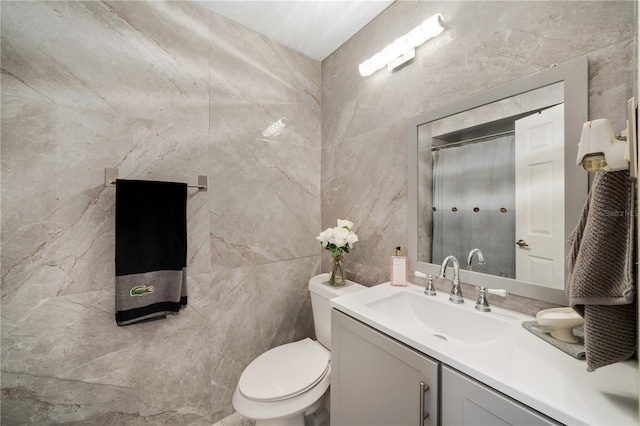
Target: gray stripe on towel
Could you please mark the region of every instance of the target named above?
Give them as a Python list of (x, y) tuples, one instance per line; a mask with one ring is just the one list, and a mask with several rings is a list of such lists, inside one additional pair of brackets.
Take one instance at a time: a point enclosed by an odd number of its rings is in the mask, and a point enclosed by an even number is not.
[[(142, 307), (161, 302), (172, 302), (179, 303), (182, 297), (187, 296), (186, 287), (186, 268), (180, 271), (170, 270), (156, 271), (137, 274), (133, 274), (121, 276), (116, 276), (116, 311), (124, 311)], [(176, 283), (181, 283), (181, 285), (176, 285)]]

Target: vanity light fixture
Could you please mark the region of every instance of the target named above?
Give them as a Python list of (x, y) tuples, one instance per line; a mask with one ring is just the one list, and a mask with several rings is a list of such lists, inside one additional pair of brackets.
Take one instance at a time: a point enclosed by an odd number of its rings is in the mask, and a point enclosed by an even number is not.
[(629, 169), (630, 153), (630, 144), (628, 144), (626, 135), (621, 136), (620, 139), (616, 138), (611, 124), (608, 119), (598, 119), (584, 123), (578, 149), (577, 165), (582, 166), (587, 172), (594, 172), (599, 170), (610, 171), (615, 171)]
[(368, 76), (387, 65), (388, 69), (392, 70), (405, 63), (415, 57), (415, 48), (424, 43), (431, 38), (441, 33), (444, 29), (443, 18), (441, 14), (437, 14), (429, 18), (406, 34), (397, 39), (392, 43), (387, 46), (381, 51), (359, 65), (359, 70), (362, 76)]

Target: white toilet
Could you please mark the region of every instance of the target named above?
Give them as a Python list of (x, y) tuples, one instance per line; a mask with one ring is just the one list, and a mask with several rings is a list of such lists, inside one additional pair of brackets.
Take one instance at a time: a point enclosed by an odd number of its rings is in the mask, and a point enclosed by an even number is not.
[(335, 287), (328, 285), (329, 275), (325, 272), (310, 279), (309, 284), (317, 342), (308, 338), (273, 348), (256, 358), (243, 372), (236, 387), (232, 401), (234, 409), (240, 414), (255, 421), (256, 426), (304, 426), (304, 416), (313, 413), (323, 406), (324, 396), (328, 392), (330, 381), (331, 308), (328, 299), (367, 289), (363, 286), (349, 281), (345, 286)]

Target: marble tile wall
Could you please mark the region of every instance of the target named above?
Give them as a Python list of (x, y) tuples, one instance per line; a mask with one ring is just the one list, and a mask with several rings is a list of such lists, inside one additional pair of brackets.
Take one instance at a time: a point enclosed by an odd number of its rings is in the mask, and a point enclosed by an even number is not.
[[(322, 227), (332, 226), (336, 218), (352, 220), (360, 240), (347, 258), (348, 278), (367, 285), (388, 281), (390, 257), (395, 247), (407, 245), (407, 151), (407, 119), (498, 85), (543, 70), (555, 63), (562, 63), (587, 55), (589, 63), (589, 117), (594, 118), (609, 118), (617, 132), (625, 127), (627, 100), (632, 96), (634, 29), (634, 2), (575, 2), (553, 1), (517, 2), (397, 1), (322, 63)], [(415, 60), (393, 73), (383, 69), (368, 77), (359, 75), (358, 65), (435, 13), (443, 13), (446, 31), (417, 49)], [(322, 257), (323, 270), (328, 270), (328, 258)], [(531, 310), (526, 306), (520, 306), (520, 310)]]
[[(590, 55), (590, 117), (611, 117), (617, 130), (622, 127), (625, 100), (631, 95), (633, 2), (398, 2), (321, 64), (188, 2), (1, 2), (2, 65), (1, 129), (2, 363), (2, 424), (212, 424), (232, 414), (231, 393), (244, 366), (267, 348), (313, 334), (306, 282), (329, 258), (320, 251), (314, 235), (340, 218), (354, 221), (360, 241), (348, 258), (349, 278), (369, 285), (388, 280), (388, 257), (396, 245), (406, 245), (406, 119), (424, 111), (582, 55)], [(104, 167), (118, 167), (122, 178), (194, 181), (198, 174), (209, 175), (209, 192), (191, 192), (189, 199), (189, 306), (177, 316), (147, 324), (117, 328), (113, 314), (114, 190), (104, 186)], [(419, 50), (415, 62), (391, 75), (383, 71), (362, 79), (356, 65), (434, 12), (444, 13), (448, 31)], [(265, 137), (261, 131), (284, 116), (288, 125), (280, 135)]]
[[(172, 424), (212, 424), (232, 413), (231, 396), (240, 373), (251, 360), (270, 347), (314, 334), (306, 283), (320, 268), (320, 249), (315, 237), (320, 228), (320, 64), (189, 2), (1, 2), (2, 68), (1, 127), (2, 365), (1, 424)], [(209, 175), (209, 192), (190, 191), (188, 203), (188, 308), (165, 320), (117, 328), (114, 318), (114, 188), (104, 188), (104, 167), (118, 167), (119, 177), (196, 182), (197, 174)], [(288, 126), (277, 136), (263, 137), (263, 129), (284, 116)]]

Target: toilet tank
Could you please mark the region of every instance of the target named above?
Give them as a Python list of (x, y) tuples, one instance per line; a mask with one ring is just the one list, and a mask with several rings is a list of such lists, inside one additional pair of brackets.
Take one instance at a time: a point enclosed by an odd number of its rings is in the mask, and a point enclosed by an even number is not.
[(309, 282), (309, 288), (312, 306), (314, 325), (317, 340), (328, 349), (331, 350), (331, 307), (328, 300), (336, 297), (367, 289), (365, 286), (349, 281), (343, 286), (336, 287), (329, 285), (330, 274), (324, 273), (311, 278)]

